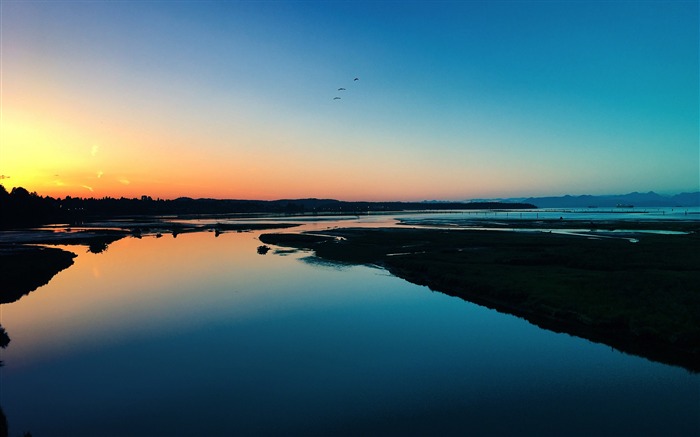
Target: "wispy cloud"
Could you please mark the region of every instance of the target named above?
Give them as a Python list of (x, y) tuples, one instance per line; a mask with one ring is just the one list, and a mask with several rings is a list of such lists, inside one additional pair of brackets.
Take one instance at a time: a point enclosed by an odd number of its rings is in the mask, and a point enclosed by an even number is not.
[(95, 157), (97, 154), (99, 150), (99, 146), (97, 145), (93, 145), (91, 149), (91, 156)]
[(100, 170), (100, 171), (97, 172), (97, 177), (98, 179), (102, 177), (104, 173), (104, 172)]
[(91, 192), (94, 192), (93, 188), (89, 186), (85, 185), (81, 185), (82, 187), (87, 189)]
[(127, 179), (123, 178), (118, 180), (120, 181), (119, 182), (125, 185), (129, 185), (130, 183), (131, 182)]

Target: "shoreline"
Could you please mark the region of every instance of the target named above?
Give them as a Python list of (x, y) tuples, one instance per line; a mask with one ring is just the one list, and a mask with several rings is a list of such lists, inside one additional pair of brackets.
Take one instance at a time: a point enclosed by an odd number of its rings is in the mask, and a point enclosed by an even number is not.
[[(340, 263), (378, 265), (397, 277), (464, 300), (522, 318), (539, 327), (580, 337), (655, 361), (682, 367), (692, 372), (700, 372), (700, 291), (696, 289), (700, 279), (700, 252), (700, 223), (692, 222), (680, 226), (688, 233), (679, 235), (639, 234), (637, 244), (624, 239), (600, 239), (552, 233), (497, 232), (480, 230), (460, 231), (424, 228), (336, 229), (319, 233), (285, 234), (262, 234), (260, 239), (263, 243), (314, 251), (317, 258)], [(622, 227), (629, 228), (629, 223), (621, 223)]]
[[(609, 220), (594, 222), (575, 220), (465, 220), (455, 225), (431, 227), (445, 223), (401, 223), (387, 228), (340, 228), (314, 232), (262, 233), (259, 238), (265, 244), (311, 250), (320, 258), (332, 262), (379, 265), (394, 275), (410, 282), (493, 309), (520, 317), (544, 329), (565, 333), (612, 346), (622, 351), (700, 372), (700, 290), (694, 290), (700, 282), (700, 221), (645, 221)], [(81, 245), (96, 254), (108, 249), (109, 244), (123, 238), (161, 237), (165, 233), (212, 232), (217, 236), (221, 233), (290, 229), (300, 225), (296, 223), (183, 224), (158, 221), (125, 223), (105, 222), (75, 230), (32, 229), (0, 232), (0, 303), (10, 303), (46, 284), (59, 272), (73, 264), (74, 253), (51, 245)], [(545, 231), (573, 228), (584, 233), (571, 234)], [(614, 232), (621, 232), (614, 237), (604, 236)]]
[(159, 238), (165, 233), (170, 233), (174, 239), (181, 233), (202, 232), (212, 232), (216, 236), (228, 232), (248, 232), (258, 230), (285, 229), (295, 227), (299, 224), (281, 223), (252, 223), (236, 224), (190, 225), (154, 221), (123, 224), (116, 222), (109, 222), (96, 226), (89, 225), (77, 230), (66, 228), (56, 230), (38, 229), (25, 229), (0, 231), (0, 304), (8, 304), (16, 301), (50, 282), (53, 277), (61, 271), (71, 266), (77, 254), (54, 246), (75, 246), (86, 247), (90, 253), (103, 253), (110, 244), (127, 237), (136, 238), (150, 237)]
[(73, 265), (76, 254), (57, 248), (27, 245), (13, 246), (0, 245), (0, 304), (8, 304), (19, 300), (24, 296), (49, 283), (54, 276), (61, 271)]

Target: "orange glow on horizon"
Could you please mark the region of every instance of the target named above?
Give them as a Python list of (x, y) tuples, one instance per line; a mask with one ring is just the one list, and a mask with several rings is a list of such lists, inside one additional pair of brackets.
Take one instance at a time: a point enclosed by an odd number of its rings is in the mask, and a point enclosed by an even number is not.
[[(137, 198), (146, 195), (155, 198), (172, 199), (177, 197), (274, 200), (285, 198), (334, 198), (342, 200), (420, 200), (436, 198), (439, 186), (426, 172), (400, 157), (383, 156), (382, 151), (360, 158), (349, 152), (342, 152), (330, 157), (293, 156), (282, 153), (268, 154), (250, 145), (251, 139), (242, 134), (240, 138), (227, 140), (244, 146), (236, 148), (224, 144), (220, 153), (203, 153), (197, 148), (187, 147), (187, 142), (172, 135), (155, 135), (149, 132), (120, 132), (118, 126), (100, 125), (100, 129), (86, 127), (93, 121), (81, 114), (64, 113), (62, 118), (42, 117), (19, 111), (6, 111), (3, 121), (2, 138), (3, 173), (10, 177), (0, 182), (8, 191), (19, 186), (43, 196), (62, 198), (67, 196), (89, 198), (118, 197)], [(452, 178), (456, 199), (463, 190), (454, 170)], [(378, 163), (391, 161), (403, 165), (386, 167)]]

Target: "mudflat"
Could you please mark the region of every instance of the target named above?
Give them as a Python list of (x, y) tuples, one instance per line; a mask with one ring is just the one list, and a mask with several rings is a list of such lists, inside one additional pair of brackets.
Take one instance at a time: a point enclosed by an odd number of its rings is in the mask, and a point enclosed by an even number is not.
[[(594, 224), (595, 229), (625, 229), (623, 234), (588, 234), (570, 235), (553, 232), (525, 232), (416, 228), (339, 229), (317, 233), (263, 234), (259, 239), (267, 244), (313, 250), (318, 257), (336, 262), (380, 265), (393, 274), (414, 283), (485, 306), (522, 317), (541, 327), (578, 336), (657, 361), (684, 367), (694, 372), (700, 370), (700, 222), (676, 222), (636, 225), (630, 222)], [(648, 233), (651, 228), (673, 230), (674, 234)], [(557, 221), (548, 228), (565, 228), (567, 224)]]

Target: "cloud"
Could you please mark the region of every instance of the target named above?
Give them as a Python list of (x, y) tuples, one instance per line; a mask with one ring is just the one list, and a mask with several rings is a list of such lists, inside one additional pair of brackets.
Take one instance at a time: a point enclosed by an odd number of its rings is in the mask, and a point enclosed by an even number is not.
[(91, 156), (95, 157), (97, 154), (99, 150), (99, 146), (97, 145), (93, 145), (91, 149)]
[(130, 183), (131, 182), (127, 179), (123, 178), (118, 180), (120, 181), (119, 182), (125, 185), (129, 185)]
[(102, 177), (104, 173), (104, 172), (100, 170), (100, 171), (97, 172), (97, 177), (98, 179)]
[(85, 185), (81, 185), (82, 187), (87, 189), (92, 192), (94, 192), (93, 188), (89, 186)]

